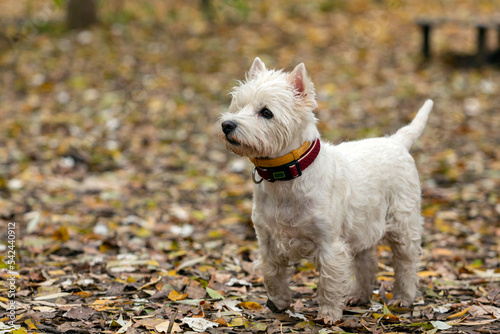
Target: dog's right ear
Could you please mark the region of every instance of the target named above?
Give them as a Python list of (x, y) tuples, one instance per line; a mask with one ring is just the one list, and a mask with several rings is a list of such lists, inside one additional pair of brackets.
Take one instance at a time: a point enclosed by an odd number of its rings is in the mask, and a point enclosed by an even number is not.
[(261, 72), (265, 71), (266, 69), (265, 64), (261, 61), (259, 57), (256, 57), (247, 75), (248, 79), (253, 79)]

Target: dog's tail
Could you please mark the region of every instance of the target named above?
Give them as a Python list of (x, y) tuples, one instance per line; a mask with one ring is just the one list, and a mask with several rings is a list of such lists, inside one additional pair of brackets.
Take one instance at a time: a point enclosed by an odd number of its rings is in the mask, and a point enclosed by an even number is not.
[(407, 125), (398, 130), (395, 134), (390, 137), (404, 146), (408, 151), (412, 145), (416, 140), (422, 133), (424, 129), (429, 115), (432, 109), (433, 105), (433, 101), (429, 99), (424, 104), (420, 109), (415, 117), (410, 124)]

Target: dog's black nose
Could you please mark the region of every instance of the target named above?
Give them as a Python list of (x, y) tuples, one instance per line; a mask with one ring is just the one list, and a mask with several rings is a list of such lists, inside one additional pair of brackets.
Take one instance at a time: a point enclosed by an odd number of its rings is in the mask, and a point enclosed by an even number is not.
[(236, 129), (237, 125), (235, 122), (229, 121), (225, 121), (223, 122), (222, 123), (222, 130), (226, 135), (230, 133)]

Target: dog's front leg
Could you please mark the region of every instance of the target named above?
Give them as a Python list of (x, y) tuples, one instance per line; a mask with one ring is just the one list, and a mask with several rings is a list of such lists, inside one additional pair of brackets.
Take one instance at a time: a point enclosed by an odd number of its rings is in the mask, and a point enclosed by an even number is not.
[(319, 306), (318, 317), (323, 319), (327, 322), (333, 323), (341, 318), (345, 299), (350, 287), (351, 263), (351, 256), (347, 245), (342, 240), (336, 240), (331, 243), (324, 242), (320, 245), (316, 258), (316, 266), (319, 273), (318, 296)]
[(274, 258), (272, 250), (266, 248), (265, 250), (261, 248), (260, 257), (257, 263), (257, 270), (263, 277), (265, 286), (268, 294), (268, 298), (267, 306), (274, 312), (280, 312), (287, 308), (290, 305), (292, 296), (288, 281), (289, 279), (289, 272), (288, 261), (286, 261)]

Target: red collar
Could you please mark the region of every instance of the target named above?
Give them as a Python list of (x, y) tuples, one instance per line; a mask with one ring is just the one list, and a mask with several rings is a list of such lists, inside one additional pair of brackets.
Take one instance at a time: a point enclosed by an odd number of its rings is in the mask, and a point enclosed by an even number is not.
[[(316, 139), (302, 155), (297, 159), (282, 165), (270, 167), (255, 166), (252, 176), (254, 183), (260, 183), (264, 179), (270, 182), (291, 180), (301, 176), (303, 171), (312, 164), (318, 155), (320, 150), (320, 140)], [(257, 181), (255, 177), (256, 171), (262, 179)]]

